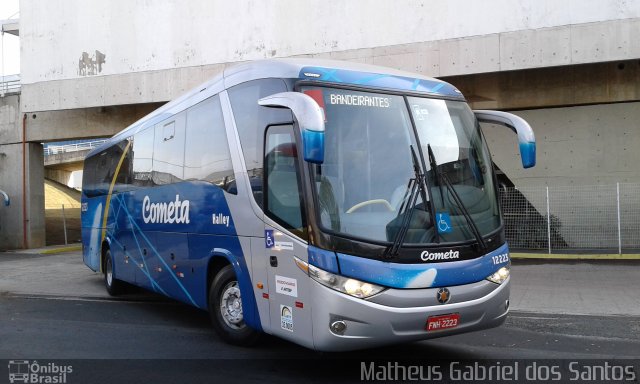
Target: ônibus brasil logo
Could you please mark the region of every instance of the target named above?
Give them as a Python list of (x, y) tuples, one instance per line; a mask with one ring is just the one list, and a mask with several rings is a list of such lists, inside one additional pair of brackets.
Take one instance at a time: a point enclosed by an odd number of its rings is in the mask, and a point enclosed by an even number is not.
[(421, 254), (421, 260), (426, 261), (442, 260), (455, 259), (459, 259), (459, 251), (450, 250), (445, 252), (434, 252), (432, 253), (428, 251), (423, 251)]
[(20, 360), (10, 360), (8, 364), (9, 376), (9, 382), (13, 384), (14, 382), (31, 383), (62, 384), (67, 383), (67, 375), (73, 372), (72, 366), (68, 365), (61, 365), (54, 363), (47, 363), (41, 364), (36, 361)]

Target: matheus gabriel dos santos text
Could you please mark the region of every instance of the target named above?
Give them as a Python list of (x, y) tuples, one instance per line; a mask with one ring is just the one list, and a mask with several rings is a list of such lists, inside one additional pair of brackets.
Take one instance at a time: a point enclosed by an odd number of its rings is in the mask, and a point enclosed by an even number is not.
[(593, 361), (587, 362), (567, 361), (560, 365), (546, 364), (532, 361), (528, 362), (515, 361), (511, 362), (453, 362), (430, 365), (412, 365), (395, 362), (378, 363), (374, 362), (361, 362), (360, 380), (365, 381), (445, 381), (452, 382), (487, 381), (496, 382), (503, 381), (508, 382), (565, 381), (588, 382), (605, 382), (612, 381), (619, 382), (628, 381), (632, 382), (636, 380), (636, 370), (633, 365), (620, 365), (607, 362), (599, 362)]

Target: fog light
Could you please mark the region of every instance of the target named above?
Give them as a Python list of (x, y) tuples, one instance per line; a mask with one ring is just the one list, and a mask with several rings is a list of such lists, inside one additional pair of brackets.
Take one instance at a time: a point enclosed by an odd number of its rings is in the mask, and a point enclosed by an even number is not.
[(343, 335), (347, 328), (346, 322), (342, 321), (335, 321), (330, 325), (330, 329), (334, 334)]
[(508, 310), (510, 305), (510, 301), (507, 299), (505, 302), (505, 310)]

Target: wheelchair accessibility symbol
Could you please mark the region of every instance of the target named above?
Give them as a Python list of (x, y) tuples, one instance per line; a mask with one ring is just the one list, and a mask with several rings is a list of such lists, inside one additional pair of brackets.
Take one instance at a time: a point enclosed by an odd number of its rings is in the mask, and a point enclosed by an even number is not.
[(265, 244), (266, 248), (273, 248), (275, 244), (273, 230), (265, 230)]
[(450, 215), (447, 213), (437, 213), (437, 221), (438, 233), (448, 233), (452, 232), (452, 229)]

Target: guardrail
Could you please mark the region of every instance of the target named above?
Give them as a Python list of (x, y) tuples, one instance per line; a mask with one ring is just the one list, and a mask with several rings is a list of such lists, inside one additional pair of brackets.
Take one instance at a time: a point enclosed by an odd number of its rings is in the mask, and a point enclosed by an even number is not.
[(46, 156), (53, 155), (61, 153), (75, 152), (85, 150), (89, 150), (94, 148), (106, 142), (106, 138), (101, 140), (98, 140), (80, 143), (73, 144), (59, 145), (50, 145), (44, 148), (44, 155)]
[(21, 88), (21, 83), (19, 78), (14, 78), (10, 79), (8, 78), (3, 81), (0, 81), (0, 97), (3, 96), (8, 93), (16, 93), (20, 92)]

